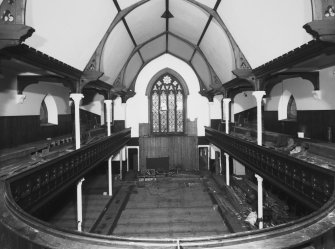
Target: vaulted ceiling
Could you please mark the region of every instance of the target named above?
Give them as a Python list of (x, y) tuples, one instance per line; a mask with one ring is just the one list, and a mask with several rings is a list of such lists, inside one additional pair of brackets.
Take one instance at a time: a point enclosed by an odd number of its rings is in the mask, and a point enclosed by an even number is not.
[(286, 52), (307, 42), (313, 38), (301, 27), (306, 23), (312, 20), (312, 11), (310, 1), (302, 0), (255, 0), (251, 1), (237, 0), (106, 0), (93, 1), (86, 0), (27, 0), (26, 11), (26, 25), (33, 27), (36, 32), (24, 43), (80, 70), (96, 70), (104, 73), (101, 79), (117, 88), (126, 90), (133, 89), (138, 73), (148, 63), (163, 54), (168, 53), (188, 63), (194, 70), (198, 77), (202, 92), (220, 88), (221, 84), (231, 80), (235, 77), (232, 73), (233, 69), (246, 68), (254, 68)]

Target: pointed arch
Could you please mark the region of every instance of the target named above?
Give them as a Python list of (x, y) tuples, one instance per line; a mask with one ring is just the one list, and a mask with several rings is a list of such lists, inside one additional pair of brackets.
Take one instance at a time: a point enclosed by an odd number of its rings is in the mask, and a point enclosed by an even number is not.
[(279, 100), (278, 107), (278, 120), (296, 120), (296, 115), (297, 110), (296, 103), (293, 95), (290, 91), (286, 90), (284, 90)]
[(169, 74), (174, 76), (179, 82), (181, 84), (184, 91), (184, 95), (189, 95), (189, 90), (186, 82), (181, 75), (174, 70), (170, 68), (164, 68), (158, 72), (152, 77), (147, 86), (145, 94), (147, 96), (149, 96), (152, 88), (153, 86), (156, 82), (159, 77), (164, 74)]
[(44, 98), (41, 103), (40, 114), (40, 121), (42, 125), (45, 124), (43, 125), (49, 124), (58, 125), (58, 111), (56, 103), (52, 95), (48, 94), (44, 97)]
[(154, 75), (147, 86), (146, 95), (149, 99), (149, 111), (151, 132), (155, 135), (164, 135), (183, 134), (185, 131), (186, 107), (186, 98), (189, 93), (187, 84), (179, 74), (170, 68), (165, 68)]

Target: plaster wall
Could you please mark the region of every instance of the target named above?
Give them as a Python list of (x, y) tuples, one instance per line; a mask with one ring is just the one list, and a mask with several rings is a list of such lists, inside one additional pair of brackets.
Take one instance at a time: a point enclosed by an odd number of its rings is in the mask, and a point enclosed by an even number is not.
[(236, 95), (233, 101), (232, 106), (232, 116), (235, 114), (239, 113), (252, 108), (256, 107), (256, 100), (254, 96), (252, 95), (252, 91), (246, 91)]
[(69, 101), (69, 89), (65, 87), (61, 84), (41, 82), (37, 84), (30, 85), (24, 89), (23, 94), (25, 98), (22, 103), (17, 103), (17, 84), (16, 75), (10, 72), (6, 72), (3, 77), (0, 81), (0, 116), (15, 116), (36, 115), (40, 115), (40, 107), (42, 102), (46, 95), (52, 96), (56, 104), (57, 108), (57, 114), (60, 115), (66, 114), (70, 114)]
[(139, 137), (139, 123), (149, 123), (148, 102), (148, 96), (145, 96), (146, 87), (152, 77), (159, 71), (165, 68), (170, 68), (180, 74), (184, 79), (188, 86), (189, 94), (187, 97), (187, 118), (192, 121), (197, 120), (198, 136), (204, 136), (204, 126), (210, 126), (208, 101), (207, 98), (203, 97), (198, 93), (200, 89), (197, 77), (191, 67), (182, 61), (168, 54), (161, 56), (151, 62), (142, 69), (137, 78), (135, 88), (136, 95), (128, 100), (126, 104), (126, 127), (132, 127), (132, 137)]
[(334, 97), (335, 87), (335, 67), (331, 67), (321, 70), (320, 71), (320, 90), (321, 94), (319, 99), (314, 98), (313, 95), (314, 88), (311, 82), (307, 80), (300, 78), (294, 78), (285, 80), (281, 83), (276, 84), (271, 91), (270, 95), (267, 99), (264, 108), (265, 111), (278, 111), (281, 96), (287, 91), (291, 93), (295, 99), (298, 111), (311, 110), (331, 110), (335, 109), (335, 101)]
[(104, 121), (105, 117), (104, 119), (104, 96), (99, 94), (96, 94), (93, 99), (92, 102), (87, 105), (83, 105), (79, 107), (82, 109), (88, 111), (97, 115), (101, 116), (101, 124), (102, 126), (105, 122)]

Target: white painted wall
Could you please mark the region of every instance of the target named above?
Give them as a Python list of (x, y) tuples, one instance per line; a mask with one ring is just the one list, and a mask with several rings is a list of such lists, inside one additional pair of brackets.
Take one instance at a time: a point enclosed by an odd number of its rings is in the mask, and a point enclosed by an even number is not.
[[(138, 76), (135, 87), (136, 95), (128, 100), (126, 105), (126, 127), (132, 127), (132, 137), (139, 137), (139, 123), (149, 123), (148, 106), (148, 96), (145, 96), (146, 87), (152, 77), (159, 71), (167, 67), (179, 73), (184, 79), (188, 86), (189, 92), (190, 93), (187, 98), (187, 118), (193, 121), (197, 119), (198, 136), (204, 136), (204, 126), (209, 126), (209, 111), (207, 98), (203, 97), (198, 93), (200, 89), (197, 77), (191, 68), (184, 62), (170, 55), (166, 54), (154, 60), (142, 69)], [(116, 113), (120, 106), (115, 108)]]
[(279, 104), (280, 102), (280, 98), (285, 91), (291, 92), (295, 99), (297, 107), (297, 110), (301, 111), (304, 110), (330, 110), (335, 109), (335, 100), (334, 96), (335, 90), (335, 67), (331, 67), (321, 70), (320, 71), (320, 83), (321, 99), (314, 99), (312, 91), (314, 90), (313, 86), (311, 82), (300, 78), (296, 78), (284, 80), (282, 83), (278, 83), (272, 90), (267, 100), (264, 110), (269, 111), (278, 111)]
[[(234, 101), (232, 104), (232, 116), (243, 111), (256, 107), (256, 100), (254, 96), (252, 95), (252, 91), (246, 91), (236, 95), (233, 101)], [(246, 97), (245, 95), (246, 93)]]
[(58, 115), (70, 114), (69, 101), (69, 89), (60, 84), (41, 82), (38, 84), (34, 84), (30, 85), (24, 89), (23, 93), (26, 97), (22, 104), (16, 102), (17, 96), (17, 84), (16, 75), (10, 72), (6, 72), (3, 78), (0, 78), (0, 116), (15, 116), (36, 115), (40, 115), (40, 107), (43, 100), (48, 94), (51, 95), (55, 102), (57, 109)]
[(104, 120), (105, 119), (104, 114), (104, 96), (97, 93), (93, 98), (92, 102), (87, 105), (83, 105), (79, 107), (84, 110), (85, 110), (100, 116), (101, 118), (101, 125), (103, 125), (105, 123)]

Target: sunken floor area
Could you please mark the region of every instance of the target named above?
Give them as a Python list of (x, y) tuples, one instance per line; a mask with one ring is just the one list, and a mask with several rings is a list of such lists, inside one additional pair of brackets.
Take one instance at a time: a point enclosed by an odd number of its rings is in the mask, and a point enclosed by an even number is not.
[(149, 182), (144, 183), (135, 187), (130, 196), (128, 202), (119, 219), (113, 232), (114, 235), (131, 236), (140, 237), (171, 238), (186, 237), (190, 236), (195, 237), (220, 234), (229, 233), (228, 229), (217, 210), (213, 208), (213, 204), (203, 181), (198, 178), (189, 176), (185, 178), (178, 177), (164, 178)]
[[(107, 196), (105, 192), (107, 188), (106, 175), (95, 172), (94, 176), (88, 177), (83, 184), (83, 231), (100, 234), (132, 237), (151, 238), (175, 238), (209, 236), (221, 235), (232, 232), (226, 224), (213, 194), (215, 192), (212, 179), (203, 176), (198, 172), (187, 172), (169, 175), (140, 178), (130, 171), (124, 181), (114, 181), (113, 192), (113, 197)], [(76, 205), (75, 198), (72, 198), (55, 213), (49, 217), (48, 222), (62, 229), (76, 230)]]

